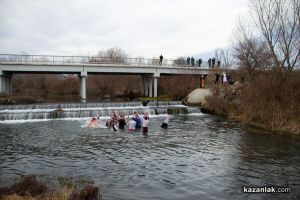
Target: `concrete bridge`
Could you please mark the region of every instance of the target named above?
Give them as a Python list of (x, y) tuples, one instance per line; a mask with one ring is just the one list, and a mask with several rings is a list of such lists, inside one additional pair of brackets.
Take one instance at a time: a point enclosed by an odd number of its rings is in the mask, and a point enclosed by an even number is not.
[(200, 68), (195, 62), (195, 66), (187, 65), (184, 60), (168, 60), (164, 59), (161, 64), (158, 59), (131, 58), (105, 57), (75, 56), (60, 56), (38, 55), (27, 55), (5, 54), (0, 54), (0, 92), (10, 96), (12, 91), (11, 81), (13, 74), (17, 73), (44, 74), (77, 74), (80, 79), (80, 97), (82, 102), (86, 102), (86, 77), (90, 74), (113, 74), (120, 75), (124, 74), (129, 75), (141, 75), (143, 86), (142, 85), (144, 96), (157, 97), (157, 84), (158, 78), (162, 75), (189, 74), (200, 76), (201, 85), (204, 84), (204, 80), (206, 75), (214, 72), (203, 64)]

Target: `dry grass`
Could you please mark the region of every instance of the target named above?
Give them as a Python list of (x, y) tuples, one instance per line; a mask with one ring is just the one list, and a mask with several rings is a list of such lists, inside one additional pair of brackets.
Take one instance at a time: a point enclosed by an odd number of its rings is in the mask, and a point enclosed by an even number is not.
[[(98, 187), (88, 184), (84, 180), (80, 179), (75, 181), (75, 182), (70, 179), (66, 178), (59, 178), (59, 182), (62, 188), (57, 191), (53, 191), (48, 189), (47, 185), (39, 180), (38, 180), (37, 176), (31, 175), (29, 176), (25, 176), (21, 178), (18, 182), (9, 187), (0, 188), (0, 199), (3, 200), (100, 200), (101, 198), (100, 192)], [(86, 184), (82, 187), (80, 186), (83, 182)]]
[(159, 78), (158, 83), (158, 92), (160, 96), (165, 95), (169, 97), (174, 100), (181, 100), (185, 98), (188, 94), (196, 88), (199, 88), (200, 79), (199, 76), (185, 75), (178, 75), (176, 76), (163, 76)]
[(253, 79), (245, 82), (245, 84), (237, 89), (232, 89), (235, 87), (223, 86), (215, 87), (212, 97), (207, 98), (207, 106), (217, 114), (226, 115), (230, 115), (240, 119), (243, 121), (256, 124), (260, 124), (267, 128), (274, 130), (287, 130), (293, 133), (300, 133), (300, 74), (297, 72), (292, 73), (285, 79), (280, 79), (280, 76), (274, 72), (262, 72)]

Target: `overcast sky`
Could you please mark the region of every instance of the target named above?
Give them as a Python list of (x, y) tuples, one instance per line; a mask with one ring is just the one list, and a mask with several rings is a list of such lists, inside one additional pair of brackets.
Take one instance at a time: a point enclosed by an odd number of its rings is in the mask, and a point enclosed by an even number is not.
[(80, 55), (94, 55), (100, 50), (115, 47), (123, 49), (130, 57), (140, 56), (153, 58), (162, 54), (167, 58), (175, 58), (179, 56), (202, 55), (212, 54), (216, 48), (223, 48), (229, 45), (233, 30), (237, 23), (239, 15), (247, 12), (247, 0), (0, 0), (0, 53), (17, 53), (26, 52), (30, 54)]

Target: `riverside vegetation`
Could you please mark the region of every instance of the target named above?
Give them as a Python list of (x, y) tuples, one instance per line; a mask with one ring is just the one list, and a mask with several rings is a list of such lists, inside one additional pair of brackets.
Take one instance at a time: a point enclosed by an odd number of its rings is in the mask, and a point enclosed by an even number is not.
[(51, 178), (46, 175), (28, 175), (24, 176), (14, 184), (8, 187), (4, 187), (0, 188), (0, 200), (38, 200), (36, 199), (44, 200), (53, 200), (51, 199), (60, 200), (100, 200), (102, 197), (100, 193), (99, 187), (93, 185), (93, 181), (88, 180), (84, 178), (72, 179), (65, 177)]
[[(253, 79), (249, 77), (244, 83), (237, 82), (235, 85), (216, 85), (211, 88), (212, 96), (206, 97), (206, 102), (205, 109), (212, 113), (233, 118), (272, 130), (276, 130), (282, 132), (290, 132), (296, 134), (300, 134), (300, 72), (293, 72), (285, 82), (278, 81), (278, 77), (272, 72), (257, 72)], [(237, 77), (245, 73), (241, 72), (236, 74)]]
[(234, 71), (227, 69), (217, 69), (219, 74), (223, 70), (232, 76), (235, 80), (239, 80), (240, 83), (233, 86), (212, 86), (213, 95), (206, 98), (206, 104), (205, 109), (213, 113), (232, 117), (242, 121), (261, 126), (273, 130), (285, 131), (297, 134), (300, 133), (300, 45), (300, 4), (298, 0), (254, 0), (249, 3), (250, 16), (245, 19), (241, 18), (235, 33), (232, 47), (228, 50), (216, 51), (216, 58), (225, 63), (225, 67), (230, 67), (230, 61), (236, 63), (237, 69)]
[(237, 87), (213, 87), (214, 95), (207, 99), (209, 107), (216, 113), (230, 116), (274, 130), (286, 131), (299, 134), (300, 130), (300, 48), (300, 2), (297, 0), (254, 0), (249, 2), (249, 9), (251, 14), (244, 20), (241, 18), (237, 28), (232, 47), (232, 54), (240, 70), (237, 75), (244, 83)]

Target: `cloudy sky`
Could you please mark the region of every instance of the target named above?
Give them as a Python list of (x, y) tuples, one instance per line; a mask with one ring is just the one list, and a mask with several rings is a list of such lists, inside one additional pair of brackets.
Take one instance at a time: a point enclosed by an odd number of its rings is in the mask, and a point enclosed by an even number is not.
[(29, 54), (81, 55), (94, 55), (100, 50), (115, 47), (123, 49), (130, 57), (140, 56), (153, 58), (162, 54), (167, 58), (174, 58), (179, 56), (212, 54), (216, 48), (223, 48), (229, 45), (233, 30), (237, 23), (239, 15), (247, 13), (248, 0), (0, 0), (0, 53), (18, 53), (25, 52)]

